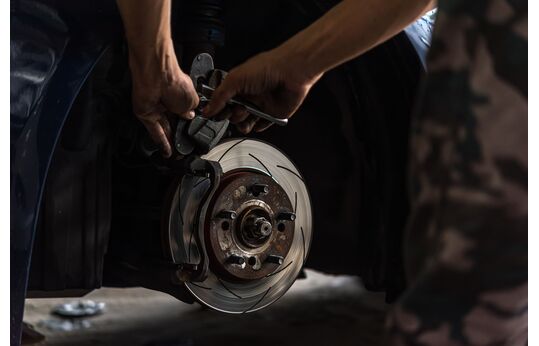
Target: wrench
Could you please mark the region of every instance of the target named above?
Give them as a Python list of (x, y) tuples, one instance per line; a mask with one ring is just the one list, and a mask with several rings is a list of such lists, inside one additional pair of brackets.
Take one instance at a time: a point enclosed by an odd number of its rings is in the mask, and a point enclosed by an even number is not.
[[(251, 105), (244, 101), (240, 101), (232, 97), (226, 104), (233, 105), (238, 105), (244, 107), (249, 113), (254, 115), (258, 117), (269, 121), (270, 122), (280, 126), (284, 126), (288, 124), (288, 119), (283, 119), (277, 118), (262, 111), (255, 106)], [(212, 95), (215, 89), (205, 84), (200, 84), (201, 92), (199, 96), (204, 98), (204, 100), (208, 101), (212, 98), (206, 95)]]
[[(210, 101), (215, 89), (225, 77), (227, 73), (225, 71), (214, 69), (213, 59), (208, 53), (202, 53), (195, 57), (192, 66), (190, 76), (195, 86), (201, 101)], [(232, 98), (226, 103), (230, 105), (238, 105), (243, 107), (251, 114), (280, 126), (284, 126), (288, 124), (288, 119), (281, 119), (264, 112), (257, 107), (245, 101)], [(209, 80), (208, 84), (204, 83)]]

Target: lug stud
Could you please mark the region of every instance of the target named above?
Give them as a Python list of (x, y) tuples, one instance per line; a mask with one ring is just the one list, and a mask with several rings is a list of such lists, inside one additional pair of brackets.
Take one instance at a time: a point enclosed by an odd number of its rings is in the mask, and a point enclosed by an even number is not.
[(257, 196), (261, 194), (265, 195), (266, 194), (269, 192), (269, 188), (268, 185), (264, 184), (255, 184), (251, 186), (251, 191), (253, 194), (253, 195)]
[(242, 265), (245, 263), (245, 259), (241, 256), (235, 255), (231, 255), (228, 259), (227, 261), (232, 264)]
[(275, 255), (268, 255), (266, 259), (266, 262), (275, 264), (282, 265), (284, 260), (285, 259), (281, 256)]
[(278, 215), (278, 219), (281, 220), (291, 221), (295, 221), (296, 217), (296, 214), (292, 212), (282, 212)]
[(237, 213), (235, 211), (229, 210), (221, 210), (223, 211), (219, 212), (218, 216), (221, 218), (233, 220), (237, 217)]

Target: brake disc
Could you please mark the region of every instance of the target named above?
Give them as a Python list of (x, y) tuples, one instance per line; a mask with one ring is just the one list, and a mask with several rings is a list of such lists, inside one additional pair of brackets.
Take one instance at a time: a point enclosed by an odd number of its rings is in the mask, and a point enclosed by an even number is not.
[[(303, 179), (297, 168), (281, 151), (263, 141), (248, 139), (236, 139), (223, 142), (211, 150), (203, 159), (218, 162), (223, 170), (217, 187), (213, 186), (210, 177), (191, 175), (184, 175), (173, 194), (166, 227), (166, 250), (175, 264), (187, 263), (194, 264), (201, 263), (205, 255), (209, 265), (207, 273), (202, 280), (184, 282), (185, 288), (201, 303), (213, 309), (229, 313), (244, 313), (258, 310), (271, 304), (283, 295), (295, 281), (307, 257), (312, 235), (312, 216), (310, 199)], [(197, 232), (203, 235), (203, 241), (197, 241)], [(208, 198), (208, 191), (214, 191)]]

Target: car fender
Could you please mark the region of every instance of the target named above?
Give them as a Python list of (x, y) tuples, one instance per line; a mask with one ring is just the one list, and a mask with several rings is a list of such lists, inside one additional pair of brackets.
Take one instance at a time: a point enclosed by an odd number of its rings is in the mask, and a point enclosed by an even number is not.
[(68, 26), (53, 8), (37, 2), (29, 2), (11, 14), (11, 64), (10, 81), (11, 85), (10, 140), (10, 210), (11, 316), (10, 324), (11, 344), (16, 345), (20, 343), (21, 327), (33, 242), (37, 228), (40, 205), (47, 174), (60, 133), (75, 99), (88, 76), (107, 48), (112, 35), (106, 36), (91, 30), (78, 30)]

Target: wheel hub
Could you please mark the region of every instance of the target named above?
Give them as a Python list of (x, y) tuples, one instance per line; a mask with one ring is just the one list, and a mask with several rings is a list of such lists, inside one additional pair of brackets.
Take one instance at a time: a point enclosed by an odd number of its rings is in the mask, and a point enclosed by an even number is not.
[(193, 282), (189, 275), (180, 277), (186, 290), (201, 303), (213, 309), (229, 313), (244, 313), (258, 310), (274, 302), (286, 292), (296, 279), (306, 259), (312, 236), (312, 216), (310, 200), (305, 184), (298, 170), (288, 158), (276, 148), (261, 141), (246, 139), (237, 139), (222, 142), (201, 159), (220, 164), (219, 180), (199, 174), (181, 176), (170, 198), (170, 212), (164, 225), (165, 251), (170, 254), (170, 260), (182, 268), (193, 268), (196, 272), (204, 264), (208, 274)]
[(293, 213), (293, 206), (285, 191), (272, 178), (258, 172), (248, 171), (237, 171), (226, 174), (223, 178), (220, 189), (216, 193), (209, 209), (208, 229), (206, 233), (212, 269), (224, 275), (232, 280), (253, 280), (262, 278), (276, 270), (289, 251), (294, 237), (294, 221), (283, 220), (279, 217), (288, 213)]

